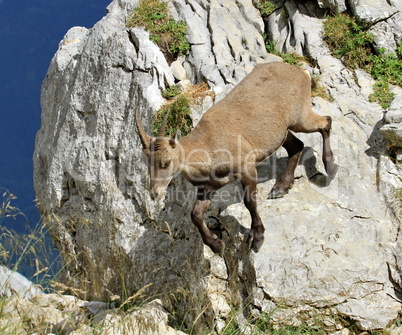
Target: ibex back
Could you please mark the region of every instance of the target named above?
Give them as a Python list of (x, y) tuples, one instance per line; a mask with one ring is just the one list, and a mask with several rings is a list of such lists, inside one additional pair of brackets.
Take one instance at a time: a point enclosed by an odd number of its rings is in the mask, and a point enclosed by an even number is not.
[(303, 143), (292, 134), (292, 132), (321, 132), (323, 139), (323, 162), (329, 178), (334, 178), (338, 168), (334, 161), (329, 141), (332, 119), (328, 116), (319, 116), (311, 110), (311, 81), (307, 72), (295, 66), (278, 62), (258, 65), (223, 99), (208, 110), (193, 130), (187, 136), (180, 138), (180, 133), (170, 138), (164, 137), (165, 124), (156, 138), (146, 134), (139, 118), (138, 109), (136, 114), (137, 130), (142, 142), (143, 148), (149, 159), (150, 185), (151, 197), (154, 199), (163, 197), (167, 187), (176, 172), (181, 172), (187, 180), (197, 187), (197, 197), (191, 215), (191, 219), (198, 229), (204, 242), (216, 253), (222, 254), (224, 247), (223, 241), (210, 231), (204, 221), (204, 213), (210, 203), (213, 192), (236, 179), (240, 180), (244, 190), (244, 202), (251, 215), (252, 222), (248, 238), (249, 247), (257, 252), (261, 246), (264, 239), (264, 227), (257, 211), (256, 194), (257, 175), (256, 166), (272, 154), (281, 146), (286, 149), (289, 157), (284, 173), (275, 184), (269, 194), (270, 199), (284, 196), (294, 184), (294, 172), (303, 150)]

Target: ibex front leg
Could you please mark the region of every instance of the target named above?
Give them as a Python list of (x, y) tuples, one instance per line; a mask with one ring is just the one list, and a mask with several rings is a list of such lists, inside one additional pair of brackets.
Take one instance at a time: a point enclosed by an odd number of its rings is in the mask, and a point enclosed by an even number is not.
[(191, 213), (191, 217), (192, 221), (198, 229), (205, 245), (209, 246), (213, 252), (218, 254), (223, 255), (224, 248), (225, 246), (223, 241), (219, 239), (216, 235), (212, 233), (206, 225), (204, 219), (204, 214), (211, 202), (210, 197), (211, 197), (211, 193), (201, 188), (197, 188), (197, 198)]
[(257, 210), (257, 196), (256, 177), (257, 175), (255, 170), (250, 174), (246, 174), (241, 176), (241, 181), (244, 191), (244, 203), (246, 207), (249, 211), (252, 219), (251, 226), (247, 242), (249, 246), (254, 252), (258, 252), (262, 245), (264, 240), (264, 232), (265, 230), (262, 222)]

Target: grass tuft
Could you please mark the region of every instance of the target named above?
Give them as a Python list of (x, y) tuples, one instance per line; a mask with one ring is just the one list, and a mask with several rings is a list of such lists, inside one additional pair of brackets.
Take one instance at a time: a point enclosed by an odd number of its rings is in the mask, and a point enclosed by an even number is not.
[(265, 43), (266, 51), (269, 53), (273, 54), (282, 58), (284, 62), (294, 65), (300, 65), (301, 62), (308, 62), (306, 58), (306, 57), (299, 55), (298, 54), (294, 52), (289, 54), (287, 53), (279, 52), (275, 47), (274, 43), (265, 36)]
[(190, 132), (192, 128), (192, 124), (190, 104), (190, 101), (183, 93), (172, 102), (163, 106), (160, 110), (156, 113), (153, 125), (154, 132), (157, 133), (162, 124), (164, 119), (167, 118), (167, 125), (166, 129), (165, 136), (171, 136), (176, 133), (180, 130), (181, 134), (184, 136)]
[(323, 335), (328, 334), (326, 330), (318, 325), (311, 325), (303, 324), (299, 326), (281, 324), (277, 324), (272, 321), (270, 313), (261, 312), (258, 316), (252, 317), (243, 325), (239, 325), (236, 320), (236, 314), (239, 312), (233, 311), (231, 315), (226, 322), (226, 327), (222, 330), (221, 335), (242, 335), (246, 334), (255, 335), (300, 335), (304, 334), (315, 335)]
[(170, 87), (162, 92), (162, 96), (169, 100), (167, 102), (159, 111), (157, 111), (154, 117), (153, 128), (154, 133), (157, 134), (158, 130), (161, 126), (166, 116), (167, 118), (167, 124), (165, 136), (171, 136), (180, 130), (182, 136), (186, 135), (193, 129), (193, 122), (191, 116), (191, 106), (196, 103), (199, 99), (203, 99), (207, 96), (214, 96), (205, 82), (198, 85), (191, 85), (189, 88), (182, 92), (175, 86)]
[(362, 29), (356, 22), (354, 18), (346, 14), (338, 14), (327, 19), (324, 24), (324, 39), (327, 43), (333, 55), (342, 60), (346, 66), (352, 69), (360, 68), (370, 73), (377, 82), (374, 86), (374, 92), (370, 97), (370, 101), (379, 103), (385, 109), (389, 108), (394, 96), (389, 88), (389, 84), (402, 86), (402, 73), (400, 69), (402, 68), (402, 44), (397, 49), (396, 54), (386, 54), (384, 49), (377, 50), (377, 54), (373, 54), (372, 49), (372, 44), (374, 40), (373, 35)]
[(368, 59), (371, 54), (370, 44), (374, 41), (374, 36), (363, 30), (356, 22), (354, 18), (346, 14), (341, 13), (329, 18), (324, 22), (324, 41), (326, 41), (334, 56), (342, 60), (346, 66), (353, 69), (358, 68), (365, 68), (367, 65)]
[(260, 12), (263, 19), (267, 19), (269, 15), (270, 15), (276, 10), (276, 6), (273, 2), (272, 0), (258, 0), (260, 1), (255, 1), (254, 5)]
[(127, 24), (128, 27), (143, 26), (146, 30), (150, 32), (150, 39), (159, 46), (168, 58), (173, 59), (180, 55), (186, 55), (190, 49), (190, 45), (187, 38), (187, 29), (184, 21), (177, 21), (169, 14), (168, 3), (162, 0), (142, 0), (137, 8), (133, 12), (129, 18)]

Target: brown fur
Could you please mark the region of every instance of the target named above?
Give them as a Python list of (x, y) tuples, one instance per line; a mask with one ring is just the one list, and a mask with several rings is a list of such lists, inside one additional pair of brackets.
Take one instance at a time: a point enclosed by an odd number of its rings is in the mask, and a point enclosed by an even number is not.
[[(223, 253), (224, 244), (205, 226), (204, 213), (210, 202), (211, 192), (238, 178), (244, 187), (244, 202), (252, 217), (252, 226), (249, 234), (248, 243), (256, 252), (263, 242), (264, 228), (257, 211), (256, 198), (256, 165), (274, 153), (282, 144), (289, 154), (289, 160), (283, 176), (276, 183), (270, 193), (271, 198), (281, 197), (289, 191), (294, 181), (294, 171), (300, 158), (304, 144), (294, 136), (289, 130), (296, 132), (321, 132), (324, 141), (323, 160), (328, 175), (333, 178), (339, 168), (334, 162), (329, 143), (331, 117), (316, 115), (311, 108), (311, 81), (309, 75), (302, 69), (285, 63), (275, 62), (266, 64), (259, 64), (223, 99), (208, 110), (191, 133), (182, 138), (152, 138), (145, 134), (137, 114), (138, 129), (144, 149), (150, 160), (151, 194), (154, 198), (161, 197), (175, 172), (179, 171), (192, 183), (197, 187), (197, 199), (191, 216), (192, 220), (199, 230), (205, 244), (209, 245), (215, 253)], [(153, 151), (150, 144), (156, 141), (161, 144)]]

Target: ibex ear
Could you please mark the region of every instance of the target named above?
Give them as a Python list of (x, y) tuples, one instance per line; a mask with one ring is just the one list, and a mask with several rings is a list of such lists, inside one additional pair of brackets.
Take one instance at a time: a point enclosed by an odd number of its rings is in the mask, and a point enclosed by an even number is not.
[(169, 142), (172, 148), (175, 148), (178, 144), (179, 140), (181, 136), (181, 133), (179, 129), (176, 134), (171, 138)]

